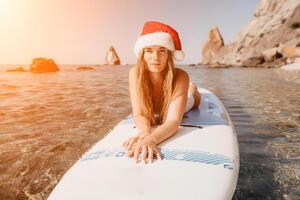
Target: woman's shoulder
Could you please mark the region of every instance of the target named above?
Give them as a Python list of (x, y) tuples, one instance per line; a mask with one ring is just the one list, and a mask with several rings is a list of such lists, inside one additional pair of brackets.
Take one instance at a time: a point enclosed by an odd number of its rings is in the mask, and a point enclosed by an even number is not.
[(129, 69), (129, 77), (136, 77), (137, 73), (137, 66), (134, 65), (134, 66)]
[(137, 67), (138, 66), (134, 65), (129, 69), (129, 73), (132, 73), (137, 71)]
[(179, 68), (176, 68), (175, 79), (183, 81), (189, 81), (189, 77), (188, 73), (184, 70)]

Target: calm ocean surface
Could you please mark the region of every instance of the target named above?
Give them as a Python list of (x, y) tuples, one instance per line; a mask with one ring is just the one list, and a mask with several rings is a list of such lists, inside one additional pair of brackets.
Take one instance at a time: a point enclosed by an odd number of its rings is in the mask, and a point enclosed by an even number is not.
[[(45, 199), (66, 171), (86, 150), (103, 137), (105, 133), (131, 112), (128, 90), (128, 71), (131, 66), (99, 66), (93, 71), (77, 71), (75, 66), (61, 66), (61, 71), (57, 73), (34, 74), (28, 73), (4, 73), (5, 66), (0, 67), (0, 199)], [(223, 102), (229, 113), (235, 125), (239, 140), (241, 164), (238, 185), (233, 199), (300, 199), (300, 82), (297, 78), (288, 76), (274, 69), (246, 69), (240, 68), (218, 69), (210, 69), (199, 66), (184, 66), (183, 68), (189, 73), (191, 81), (214, 92)]]

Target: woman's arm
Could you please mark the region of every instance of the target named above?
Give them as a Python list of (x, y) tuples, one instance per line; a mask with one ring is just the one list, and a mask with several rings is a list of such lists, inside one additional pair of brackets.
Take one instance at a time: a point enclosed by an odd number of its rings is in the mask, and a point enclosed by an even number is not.
[(148, 134), (150, 133), (151, 127), (149, 122), (146, 118), (146, 117), (142, 115), (142, 111), (138, 93), (138, 84), (137, 75), (136, 71), (137, 69), (138, 68), (134, 67), (130, 69), (129, 74), (129, 86), (130, 98), (132, 107), (132, 111), (135, 125), (141, 131), (139, 132), (144, 132)]
[(178, 70), (176, 74), (176, 78), (174, 92), (169, 106), (167, 115), (166, 119), (164, 123), (153, 130), (150, 135), (147, 136), (137, 144), (135, 148), (128, 152), (128, 156), (133, 156), (135, 161), (138, 163), (138, 156), (141, 151), (142, 153), (142, 159), (146, 164), (147, 156), (149, 161), (151, 164), (154, 155), (161, 159), (160, 153), (157, 148), (157, 145), (165, 140), (175, 134), (179, 126), (183, 116), (185, 107), (187, 102), (187, 96), (189, 84), (189, 78), (187, 73), (182, 70)]
[(156, 129), (152, 131), (151, 135), (147, 136), (150, 139), (154, 140), (156, 144), (159, 144), (170, 137), (175, 134), (182, 120), (182, 119), (187, 101), (187, 97), (189, 85), (189, 77), (188, 75), (185, 71), (178, 69), (176, 75), (178, 75), (176, 78), (174, 92), (168, 111), (166, 119), (164, 123), (156, 128)]
[(122, 145), (125, 149), (130, 150), (134, 144), (135, 145), (138, 141), (139, 142), (151, 133), (151, 126), (148, 120), (142, 115), (141, 106), (138, 93), (138, 88), (137, 73), (136, 69), (138, 68), (134, 67), (130, 69), (129, 74), (129, 90), (133, 116), (135, 125), (139, 131), (137, 135), (129, 138), (123, 142), (123, 145)]

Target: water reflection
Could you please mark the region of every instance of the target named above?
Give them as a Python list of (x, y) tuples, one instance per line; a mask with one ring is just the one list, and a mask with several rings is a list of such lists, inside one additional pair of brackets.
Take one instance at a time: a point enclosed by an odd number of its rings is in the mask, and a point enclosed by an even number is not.
[[(128, 85), (127, 76), (130, 66), (98, 66), (96, 71), (76, 71), (76, 66), (67, 66), (60, 73), (48, 74), (12, 73), (0, 73), (0, 199), (45, 199), (68, 168), (89, 148), (131, 111), (128, 93)], [(239, 68), (219, 69), (212, 69), (183, 66), (189, 72), (191, 81), (214, 92), (223, 102), (228, 110), (237, 130), (240, 148), (240, 174), (234, 199), (300, 199), (300, 181), (300, 85), (295, 82), (288, 81), (275, 70), (265, 69), (243, 69)]]

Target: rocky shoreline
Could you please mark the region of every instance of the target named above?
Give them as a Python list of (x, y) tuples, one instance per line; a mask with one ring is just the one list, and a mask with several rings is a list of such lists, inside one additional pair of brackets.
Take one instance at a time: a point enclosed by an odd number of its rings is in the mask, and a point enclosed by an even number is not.
[[(295, 63), (296, 58), (300, 58), (300, 4), (299, 0), (291, 0), (287, 1), (277, 0), (261, 0), (258, 5), (254, 13), (252, 20), (242, 29), (231, 43), (225, 44), (220, 31), (218, 27), (214, 27), (209, 31), (208, 40), (203, 46), (202, 52), (203, 58), (201, 63), (213, 67), (228, 67), (232, 66), (253, 67), (276, 68)], [(294, 67), (297, 71), (300, 68), (298, 63), (298, 67)]]

